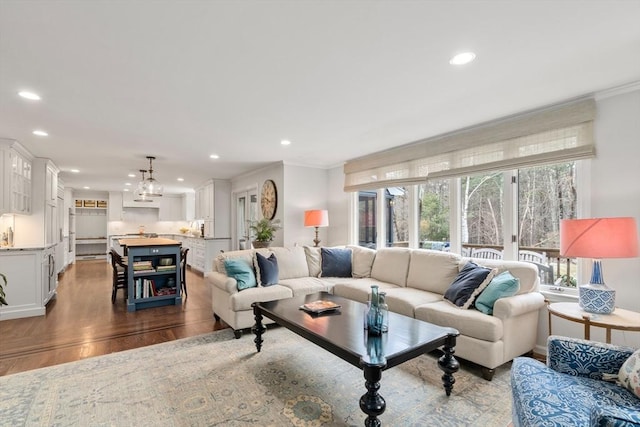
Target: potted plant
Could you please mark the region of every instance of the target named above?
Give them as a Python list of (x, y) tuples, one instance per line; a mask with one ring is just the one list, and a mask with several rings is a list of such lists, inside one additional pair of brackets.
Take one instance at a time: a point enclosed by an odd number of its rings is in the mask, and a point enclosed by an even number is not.
[(7, 280), (5, 275), (1, 273), (0, 274), (0, 306), (3, 305), (8, 305), (7, 301), (6, 300), (6, 295), (4, 289), (5, 286), (7, 286)]
[(253, 242), (253, 248), (264, 248), (269, 246), (274, 237), (275, 232), (281, 228), (279, 219), (271, 220), (264, 218), (253, 223), (250, 228), (255, 234), (255, 238)]

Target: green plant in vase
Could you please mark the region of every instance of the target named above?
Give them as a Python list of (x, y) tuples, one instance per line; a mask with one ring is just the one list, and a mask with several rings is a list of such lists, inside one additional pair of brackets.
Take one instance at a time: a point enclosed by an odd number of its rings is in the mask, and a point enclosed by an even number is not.
[(1, 273), (0, 274), (0, 306), (3, 305), (8, 305), (7, 301), (6, 300), (6, 295), (4, 289), (7, 285), (7, 279), (5, 275)]
[(253, 244), (254, 248), (261, 248), (268, 247), (273, 240), (275, 235), (275, 232), (281, 228), (279, 219), (274, 220), (270, 220), (266, 218), (262, 218), (262, 219), (255, 222), (249, 227), (254, 233), (254, 239)]

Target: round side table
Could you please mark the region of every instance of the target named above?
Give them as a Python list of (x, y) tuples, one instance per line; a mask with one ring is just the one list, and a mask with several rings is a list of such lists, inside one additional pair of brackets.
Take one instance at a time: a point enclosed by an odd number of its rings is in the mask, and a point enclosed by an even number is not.
[(596, 314), (587, 312), (581, 309), (578, 303), (552, 303), (547, 305), (548, 313), (549, 331), (549, 335), (552, 335), (552, 330), (551, 319), (552, 315), (571, 321), (584, 324), (584, 338), (590, 340), (590, 326), (606, 328), (606, 343), (611, 343), (611, 329), (617, 330), (640, 331), (640, 313), (619, 308), (615, 308), (614, 312), (610, 314)]

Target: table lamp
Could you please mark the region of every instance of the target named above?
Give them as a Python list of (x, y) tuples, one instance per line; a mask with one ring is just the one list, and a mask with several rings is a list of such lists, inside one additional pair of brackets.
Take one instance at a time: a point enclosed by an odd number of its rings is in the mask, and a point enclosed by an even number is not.
[(613, 312), (615, 307), (615, 290), (608, 288), (604, 282), (601, 259), (608, 258), (626, 258), (638, 256), (638, 244), (637, 229), (635, 219), (631, 217), (618, 217), (614, 218), (569, 219), (560, 221), (560, 255), (570, 258), (575, 257), (584, 257), (593, 259), (592, 273), (590, 283), (579, 286), (579, 304), (583, 310), (591, 313), (608, 314)]
[(327, 210), (306, 210), (304, 217), (304, 227), (315, 227), (315, 237), (314, 241), (315, 247), (318, 247), (320, 241), (318, 237), (318, 227), (325, 227), (329, 225), (328, 212)]

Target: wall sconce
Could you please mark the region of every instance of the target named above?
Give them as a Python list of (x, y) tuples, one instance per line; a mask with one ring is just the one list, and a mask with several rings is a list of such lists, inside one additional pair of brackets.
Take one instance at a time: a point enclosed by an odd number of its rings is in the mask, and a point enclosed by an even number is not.
[(320, 241), (318, 237), (318, 227), (326, 227), (329, 225), (328, 212), (327, 210), (306, 210), (304, 218), (304, 227), (315, 227), (315, 237), (314, 241), (315, 247), (318, 247)]

